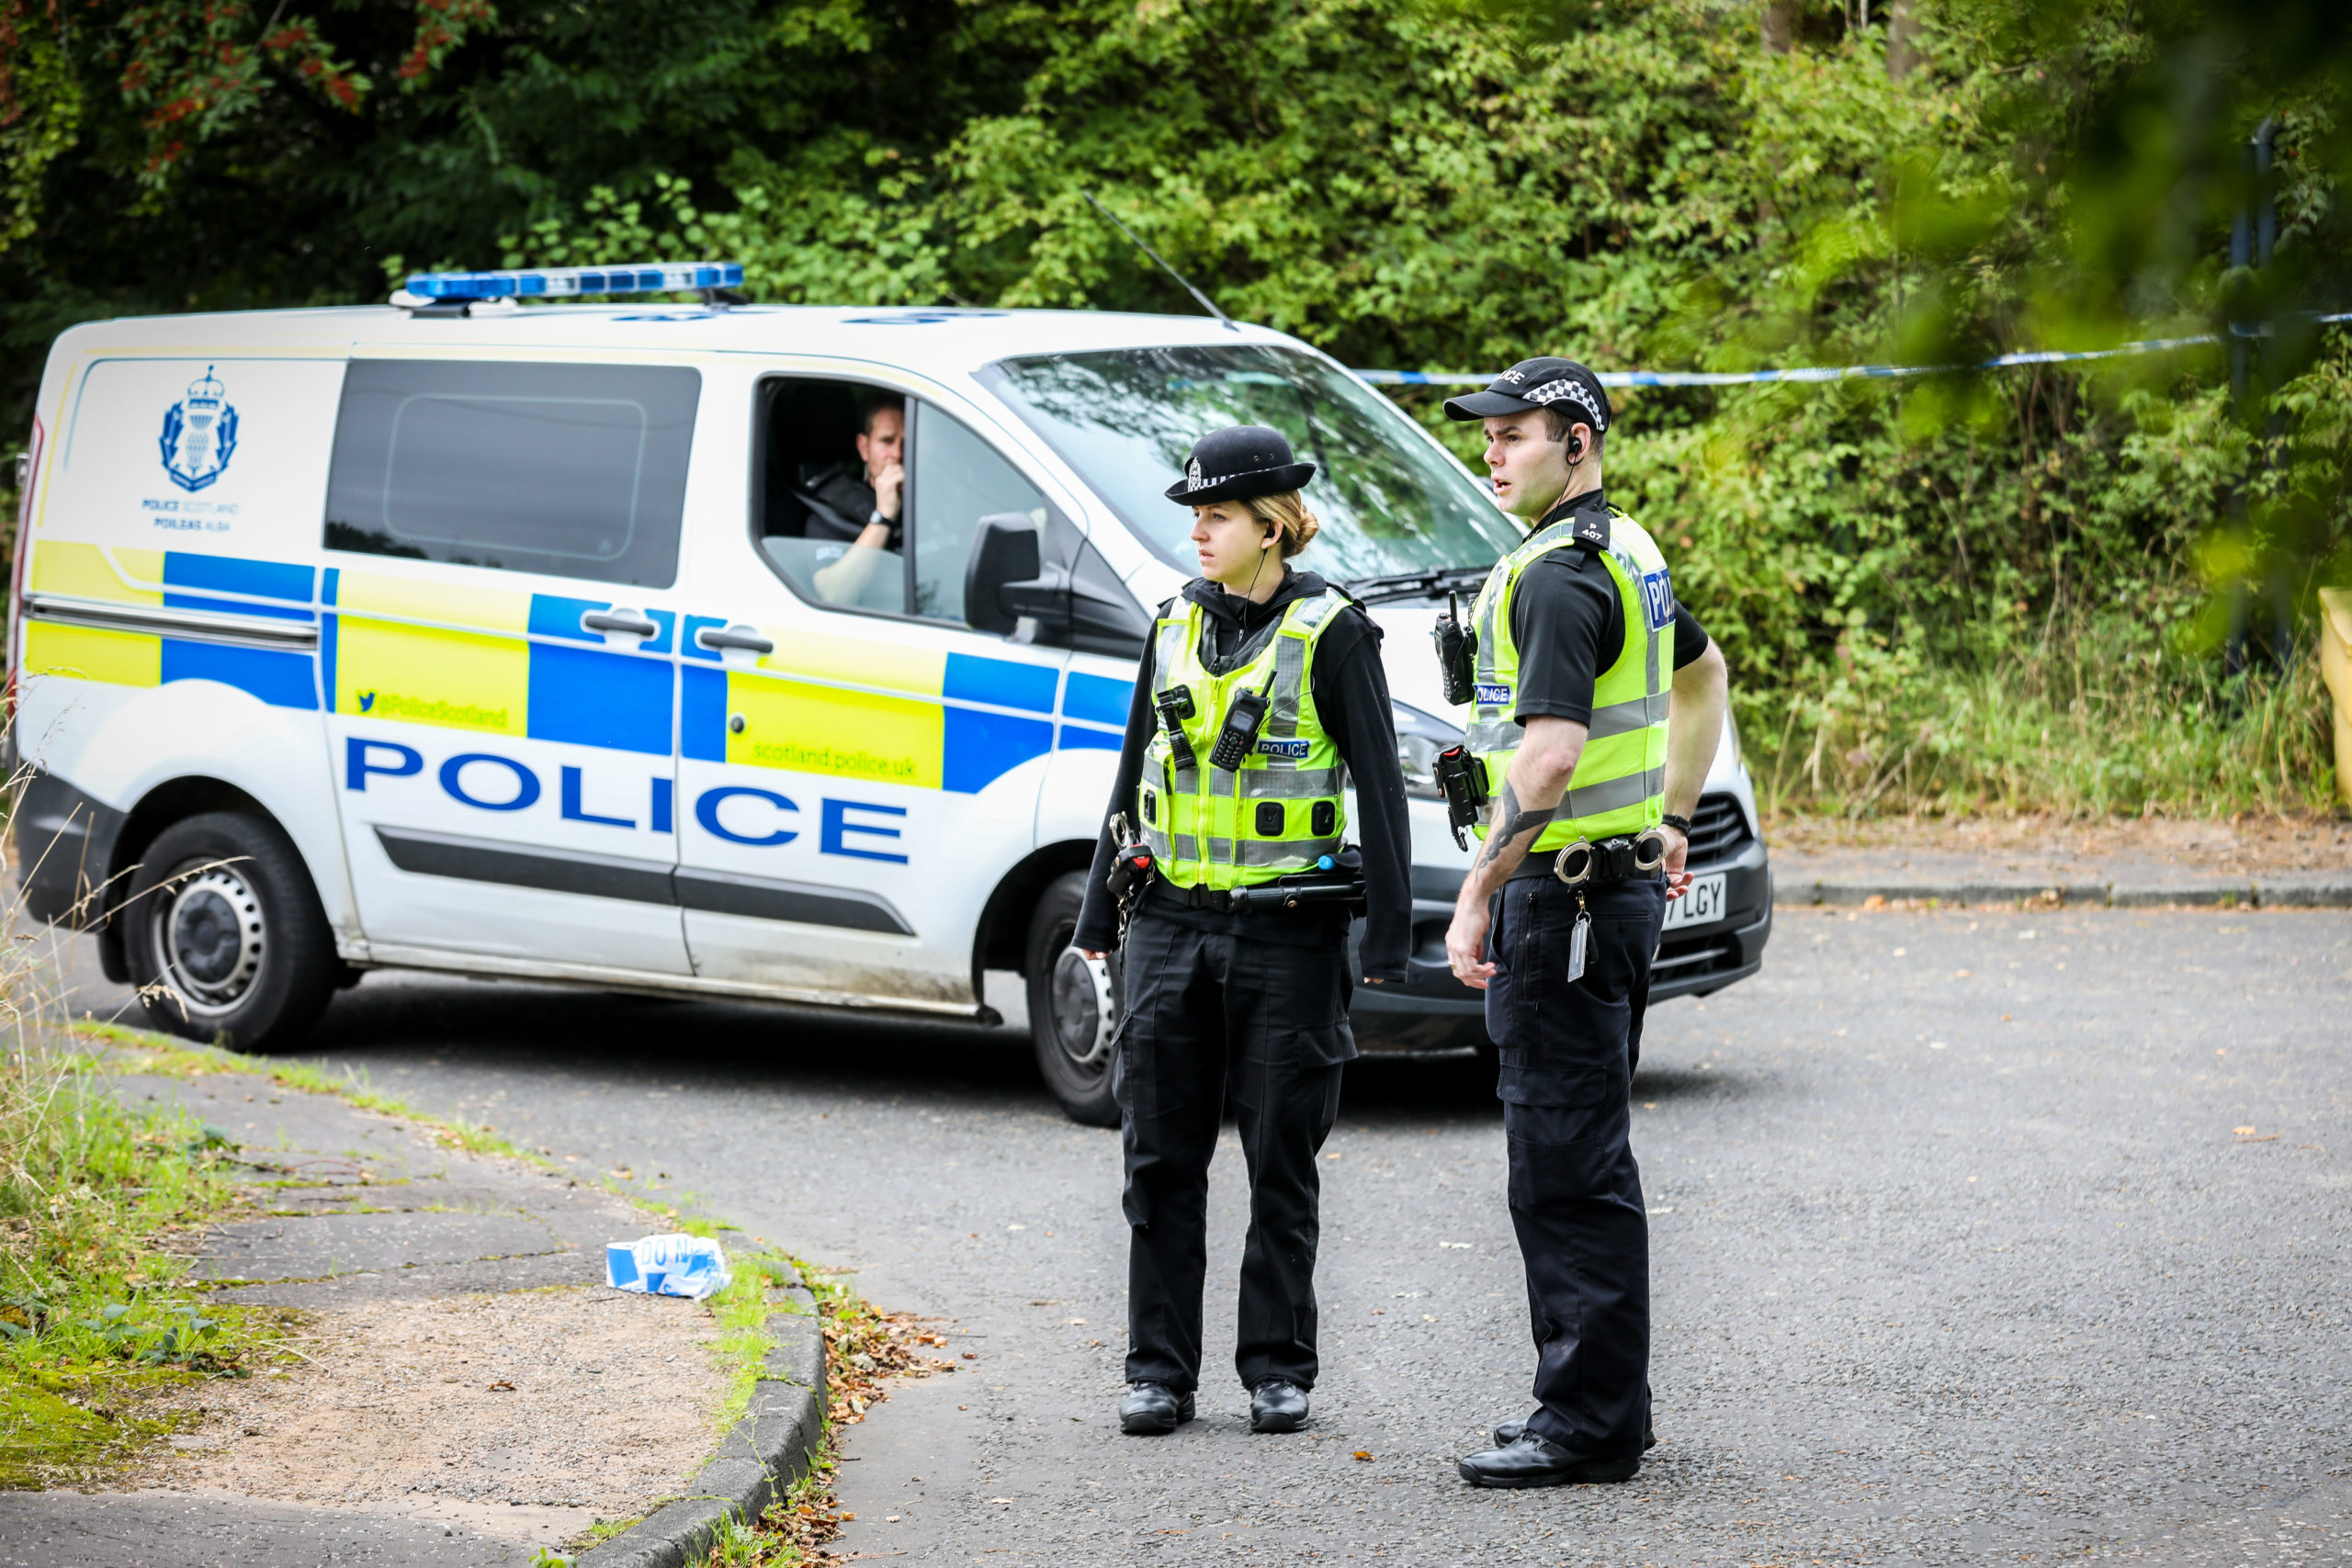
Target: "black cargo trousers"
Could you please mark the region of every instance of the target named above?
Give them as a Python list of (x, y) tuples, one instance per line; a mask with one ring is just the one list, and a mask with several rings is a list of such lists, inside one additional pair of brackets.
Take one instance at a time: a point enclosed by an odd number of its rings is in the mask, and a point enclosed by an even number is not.
[(1201, 1367), (1208, 1170), (1227, 1102), (1233, 1107), (1250, 1179), (1250, 1220), (1240, 1272), (1236, 1368), (1245, 1387), (1277, 1378), (1312, 1389), (1318, 1371), (1313, 1273), (1319, 1239), (1318, 1152), (1335, 1122), (1343, 1063), (1355, 1054), (1346, 1014), (1353, 987), (1343, 938), (1307, 947), (1202, 931), (1154, 916), (1148, 906), (1134, 919), (1124, 944), (1123, 1012), (1113, 1089), (1123, 1112), (1125, 1217), (1131, 1228), (1127, 1380), (1196, 1389)]
[(1508, 1156), (1508, 1201), (1524, 1262), (1537, 1361), (1530, 1429), (1578, 1453), (1612, 1458), (1640, 1455), (1648, 1421), (1649, 1283), (1645, 1207), (1630, 1144), (1630, 1091), (1665, 905), (1665, 885), (1653, 877), (1587, 891), (1591, 921), (1582, 977), (1566, 978), (1578, 895), (1550, 874), (1508, 881), (1494, 906), (1488, 953), (1497, 966), (1487, 997), (1487, 1030), (1498, 1047)]

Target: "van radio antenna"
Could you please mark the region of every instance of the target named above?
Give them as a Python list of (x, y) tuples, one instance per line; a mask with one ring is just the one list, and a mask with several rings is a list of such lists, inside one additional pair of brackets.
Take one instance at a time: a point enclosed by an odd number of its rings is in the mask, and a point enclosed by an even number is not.
[(1081, 189), (1080, 194), (1114, 227), (1181, 286), (1205, 310), (1229, 330), (1238, 332), (1238, 327), (1213, 300), (1176, 269), (1162, 256), (1130, 230), (1102, 203), (1090, 191)]

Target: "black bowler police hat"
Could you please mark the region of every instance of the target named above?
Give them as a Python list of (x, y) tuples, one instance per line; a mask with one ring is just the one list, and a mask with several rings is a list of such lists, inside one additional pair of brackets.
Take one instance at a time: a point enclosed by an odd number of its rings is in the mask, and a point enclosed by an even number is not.
[(1167, 499), (1184, 504), (1202, 505), (1223, 500), (1243, 500), (1299, 490), (1316, 474), (1315, 464), (1297, 461), (1282, 433), (1261, 425), (1241, 425), (1220, 430), (1200, 439), (1192, 449), (1183, 478), (1166, 491)]
[(1520, 413), (1566, 401), (1576, 411), (1576, 416), (1598, 433), (1606, 432), (1611, 417), (1607, 393), (1593, 372), (1580, 364), (1558, 357), (1536, 357), (1520, 362), (1496, 378), (1486, 390), (1445, 400), (1444, 411), (1452, 420), (1462, 421)]

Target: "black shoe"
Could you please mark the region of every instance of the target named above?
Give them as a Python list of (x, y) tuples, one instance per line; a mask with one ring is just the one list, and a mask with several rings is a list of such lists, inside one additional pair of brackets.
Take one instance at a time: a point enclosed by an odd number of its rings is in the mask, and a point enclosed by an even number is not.
[(1127, 1435), (1159, 1435), (1171, 1432), (1180, 1425), (1194, 1418), (1194, 1399), (1191, 1392), (1180, 1393), (1165, 1384), (1148, 1382), (1133, 1383), (1119, 1411), (1122, 1428)]
[(1640, 1469), (1640, 1458), (1605, 1459), (1572, 1452), (1533, 1434), (1523, 1433), (1516, 1441), (1507, 1446), (1468, 1456), (1457, 1461), (1458, 1472), (1473, 1485), (1498, 1488), (1529, 1488), (1598, 1483), (1615, 1483), (1629, 1480)]
[[(1526, 1426), (1524, 1420), (1511, 1420), (1499, 1425), (1492, 1430), (1492, 1439), (1497, 1448), (1508, 1448), (1525, 1433)], [(1656, 1447), (1658, 1441), (1653, 1427), (1645, 1423), (1644, 1448), (1645, 1451)]]
[(1272, 1379), (1260, 1383), (1252, 1393), (1250, 1426), (1254, 1433), (1284, 1433), (1295, 1431), (1306, 1423), (1309, 1413), (1309, 1402), (1306, 1391), (1284, 1380)]

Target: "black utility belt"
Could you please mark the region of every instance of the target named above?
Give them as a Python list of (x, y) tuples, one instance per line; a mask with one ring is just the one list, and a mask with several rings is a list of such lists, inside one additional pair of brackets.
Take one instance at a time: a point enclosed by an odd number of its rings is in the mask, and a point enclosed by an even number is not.
[(1654, 827), (1637, 835), (1613, 837), (1599, 840), (1577, 840), (1551, 854), (1531, 854), (1510, 881), (1550, 876), (1571, 887), (1589, 889), (1638, 880), (1660, 880), (1667, 849), (1664, 835)]
[(1329, 873), (1307, 873), (1300, 875), (1234, 889), (1177, 886), (1159, 879), (1150, 884), (1146, 902), (1224, 914), (1284, 911), (1314, 905), (1351, 905), (1363, 898), (1363, 881)]

